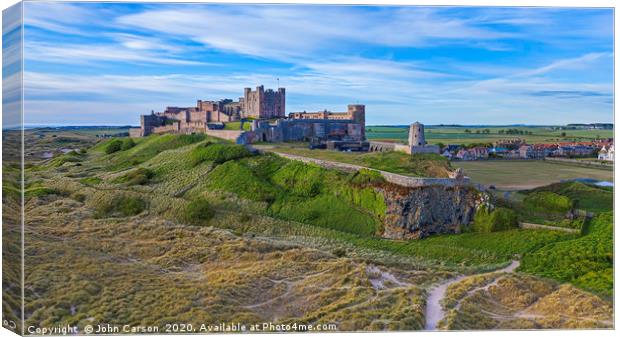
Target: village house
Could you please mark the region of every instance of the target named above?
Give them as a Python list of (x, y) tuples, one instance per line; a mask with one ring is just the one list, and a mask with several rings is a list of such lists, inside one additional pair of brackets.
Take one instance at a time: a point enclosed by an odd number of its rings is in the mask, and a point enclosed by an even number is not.
[(519, 158), (524, 159), (543, 159), (552, 155), (556, 153), (558, 146), (555, 144), (534, 144), (530, 145), (523, 145), (519, 147)]
[(467, 149), (462, 149), (457, 152), (456, 157), (457, 159), (464, 160), (473, 160), (488, 159), (489, 155), (488, 149), (485, 147), (473, 147), (475, 148)]
[(598, 160), (609, 161), (614, 161), (614, 156), (615, 152), (613, 143), (609, 145), (605, 146), (604, 145), (598, 153)]

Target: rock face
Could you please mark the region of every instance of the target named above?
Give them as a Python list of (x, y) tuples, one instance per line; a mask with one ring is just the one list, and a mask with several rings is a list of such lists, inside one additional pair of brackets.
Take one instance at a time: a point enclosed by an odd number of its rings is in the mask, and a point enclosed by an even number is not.
[(478, 191), (474, 188), (469, 186), (459, 186), (453, 187), (437, 185), (411, 188), (390, 184), (377, 188), (383, 194), (386, 205), (386, 211), (384, 225), (383, 237), (393, 239), (418, 239), (426, 237), (432, 234), (447, 233), (457, 233), (461, 231), (461, 227), (470, 224), (473, 220), (476, 210), (483, 205), (488, 206), (489, 202), (488, 195)]

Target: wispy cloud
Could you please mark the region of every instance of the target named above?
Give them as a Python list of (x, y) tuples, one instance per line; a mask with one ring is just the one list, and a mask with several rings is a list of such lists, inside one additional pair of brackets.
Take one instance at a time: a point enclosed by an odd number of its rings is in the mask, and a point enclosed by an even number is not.
[(35, 57), (44, 57), (46, 62), (50, 62), (75, 65), (80, 64), (91, 65), (106, 61), (133, 63), (142, 64), (149, 63), (169, 65), (205, 65), (209, 63), (179, 58), (178, 56), (172, 56), (154, 49), (149, 48), (149, 41), (142, 41), (138, 39), (126, 40), (120, 44), (114, 44), (108, 43), (83, 45), (85, 44), (74, 44), (68, 43), (60, 45), (45, 43), (31, 42), (25, 45), (24, 51), (26, 59), (34, 59)]
[(39, 123), (65, 117), (135, 123), (139, 114), (171, 105), (192, 105), (196, 99), (234, 98), (241, 95), (243, 86), (276, 86), (276, 77), (287, 90), (287, 110), (340, 109), (349, 102), (367, 103), (370, 124), (406, 123), (415, 119), (430, 123), (561, 123), (587, 120), (608, 121), (612, 119), (613, 88), (612, 15), (611, 11), (578, 9), (372, 6), (157, 4), (127, 6), (113, 3), (43, 3), (27, 2), (26, 7), (26, 61), (25, 84), (30, 116)]
[(239, 7), (215, 6), (202, 8), (177, 7), (170, 9), (154, 9), (135, 14), (121, 16), (116, 20), (119, 24), (134, 27), (138, 27), (157, 32), (185, 37), (213, 48), (259, 57), (273, 57), (281, 59), (307, 57), (309, 53), (336, 48), (354, 48), (357, 43), (398, 47), (408, 47), (451, 42), (456, 43), (512, 37), (513, 33), (499, 32), (476, 26), (463, 19), (442, 17), (432, 8), (393, 8), (374, 11), (362, 11), (354, 7), (331, 6), (328, 10), (320, 6), (249, 6)]

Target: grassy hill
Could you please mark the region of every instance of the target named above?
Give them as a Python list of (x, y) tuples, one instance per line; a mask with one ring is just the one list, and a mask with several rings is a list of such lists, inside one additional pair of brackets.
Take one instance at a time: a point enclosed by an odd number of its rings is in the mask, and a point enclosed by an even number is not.
[[(524, 256), (523, 270), (604, 294), (611, 284), (591, 286), (589, 272), (607, 274), (600, 261), (609, 248), (606, 242), (591, 256), (589, 243), (579, 244), (576, 253), (584, 256), (583, 273), (571, 278), (559, 273), (542, 274), (543, 266), (553, 265), (547, 253), (591, 237), (558, 232), (514, 229), (499, 232), (440, 235), (417, 241), (392, 241), (376, 237), (386, 205), (371, 184), (382, 183), (371, 172), (345, 173), (268, 155), (254, 155), (231, 143), (204, 136), (155, 135), (140, 139), (115, 151), (106, 151), (114, 139), (103, 141), (85, 151), (51, 159), (26, 171), (28, 188), (34, 192), (27, 196), (26, 275), (28, 322), (88, 324), (90, 316), (101, 322), (146, 324), (183, 321), (194, 322), (216, 320), (328, 322), (338, 321), (343, 329), (371, 330), (384, 329), (420, 329), (423, 325), (425, 288), (457, 273), (476, 273), (505, 265), (517, 255)], [(389, 281), (392, 277), (404, 282), (405, 286)], [(60, 276), (49, 279), (49, 270)], [(593, 234), (601, 225), (592, 225)]]

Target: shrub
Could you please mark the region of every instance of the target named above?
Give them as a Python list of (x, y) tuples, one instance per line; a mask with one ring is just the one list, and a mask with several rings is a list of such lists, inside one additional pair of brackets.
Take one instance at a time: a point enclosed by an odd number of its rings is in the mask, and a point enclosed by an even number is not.
[(63, 165), (66, 163), (76, 163), (81, 162), (84, 158), (84, 156), (74, 151), (71, 151), (67, 153), (56, 157), (52, 159), (48, 162), (47, 166), (52, 167), (58, 167)]
[(140, 213), (146, 209), (146, 205), (145, 201), (138, 197), (129, 195), (120, 195), (100, 194), (94, 197), (91, 203), (95, 208), (94, 217), (97, 218), (114, 217), (119, 216), (124, 217), (136, 215)]
[(105, 146), (104, 152), (107, 154), (111, 154), (120, 151), (122, 147), (123, 142), (122, 141), (118, 139), (115, 139), (111, 141)]
[(530, 210), (537, 212), (542, 212), (565, 213), (569, 211), (573, 207), (573, 203), (570, 198), (551, 192), (535, 192), (527, 195), (523, 201), (524, 205)]
[(80, 178), (80, 183), (84, 184), (85, 185), (90, 185), (88, 186), (96, 185), (102, 182), (102, 179), (98, 177), (86, 177), (81, 179)]
[(199, 198), (188, 203), (180, 217), (183, 222), (194, 225), (199, 225), (210, 219), (214, 216), (214, 212), (211, 207), (208, 201), (203, 198)]
[(357, 185), (364, 185), (371, 184), (369, 185), (377, 184), (385, 183), (385, 179), (381, 173), (377, 171), (373, 170), (366, 169), (362, 169), (353, 174), (350, 180), (351, 183)]
[(44, 187), (36, 186), (38, 187), (29, 188), (24, 191), (24, 197), (27, 199), (34, 197), (42, 197), (48, 195), (57, 194), (61, 194), (59, 191), (53, 188)]
[(114, 182), (119, 183), (125, 183), (128, 185), (142, 185), (146, 184), (154, 177), (154, 173), (149, 169), (140, 167), (114, 180)]
[(471, 229), (475, 232), (482, 232), (486, 233), (506, 230), (518, 227), (517, 217), (514, 211), (504, 208), (499, 207), (490, 212), (486, 207), (481, 207), (476, 213), (474, 217), (474, 222)]
[(127, 138), (122, 141), (121, 148), (120, 150), (124, 151), (129, 149), (135, 146), (136, 145), (133, 139), (129, 138)]
[(227, 161), (250, 156), (253, 154), (242, 145), (232, 144), (208, 144), (205, 146), (199, 146), (193, 149), (190, 153), (190, 160), (194, 166), (195, 166), (205, 161), (212, 161), (218, 165)]

